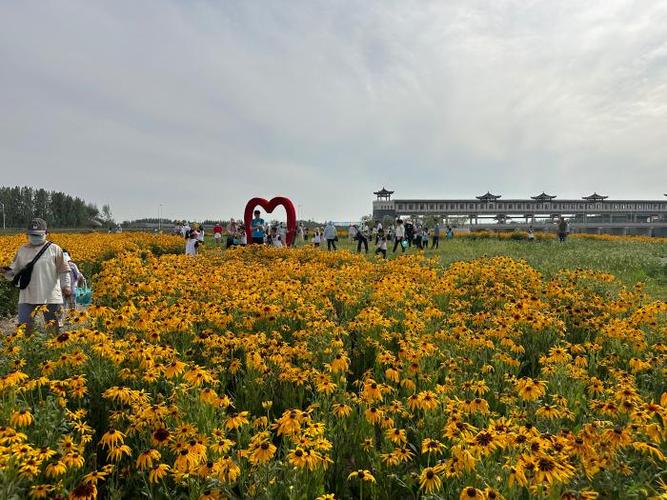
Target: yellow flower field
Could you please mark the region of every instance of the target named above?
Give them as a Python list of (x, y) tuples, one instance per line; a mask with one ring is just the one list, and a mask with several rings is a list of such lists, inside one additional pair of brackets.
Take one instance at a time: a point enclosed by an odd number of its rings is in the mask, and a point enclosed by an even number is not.
[[(589, 270), (565, 270), (548, 279), (524, 262), (504, 257), (483, 258), (446, 267), (419, 254), (384, 261), (364, 258), (347, 252), (253, 247), (192, 257), (143, 251), (138, 249), (105, 260), (95, 281), (95, 306), (70, 315), (68, 331), (55, 338), (39, 333), (27, 338), (22, 331), (3, 340), (0, 361), (0, 486), (4, 497), (137, 498), (256, 498), (285, 499), (346, 498), (643, 498), (667, 493), (667, 305), (646, 295), (640, 286), (627, 289), (611, 275)], [(82, 238), (80, 248), (66, 242), (74, 253), (94, 252)]]
[[(156, 234), (136, 232), (126, 232), (124, 233), (49, 233), (48, 239), (68, 250), (77, 262), (93, 262), (100, 261), (105, 256), (127, 251), (146, 249), (157, 249), (179, 251), (182, 246), (182, 239), (172, 235)], [(10, 263), (16, 251), (20, 246), (26, 243), (25, 233), (8, 236), (0, 236), (0, 263)]]

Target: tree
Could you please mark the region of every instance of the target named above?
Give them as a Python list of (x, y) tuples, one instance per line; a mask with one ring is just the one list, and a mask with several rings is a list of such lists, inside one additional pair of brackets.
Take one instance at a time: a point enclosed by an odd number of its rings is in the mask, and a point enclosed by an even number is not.
[(61, 192), (49, 192), (42, 188), (22, 187), (16, 186), (14, 187), (0, 187), (0, 202), (5, 206), (5, 217), (7, 227), (19, 228), (26, 227), (32, 218), (39, 217), (47, 221), (49, 227), (80, 227), (89, 225), (91, 218), (96, 217), (99, 211), (94, 204), (87, 203), (80, 198), (76, 198)]
[(109, 205), (105, 203), (102, 207), (101, 216), (103, 223), (109, 227), (111, 227), (115, 224), (113, 218), (111, 209)]
[(50, 204), (50, 195), (44, 188), (40, 188), (35, 191), (34, 195), (33, 208), (33, 217), (39, 217), (47, 221), (51, 219)]

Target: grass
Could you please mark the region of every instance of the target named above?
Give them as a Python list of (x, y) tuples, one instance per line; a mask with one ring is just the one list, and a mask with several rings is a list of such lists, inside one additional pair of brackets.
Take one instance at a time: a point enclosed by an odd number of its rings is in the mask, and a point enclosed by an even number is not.
[[(548, 277), (562, 269), (586, 268), (611, 273), (631, 287), (639, 282), (645, 283), (647, 292), (659, 299), (667, 300), (667, 243), (647, 243), (632, 241), (609, 241), (578, 239), (569, 239), (565, 244), (555, 241), (538, 241), (534, 242), (505, 240), (456, 238), (452, 240), (441, 241), (439, 250), (427, 249), (426, 254), (432, 256), (437, 255), (443, 264), (447, 265), (457, 261), (469, 261), (482, 256), (498, 256), (503, 255), (525, 260), (533, 267)], [(340, 241), (339, 248), (357, 251), (355, 246), (345, 239)], [(401, 254), (399, 249), (394, 255), (388, 247), (388, 259)], [(368, 246), (370, 256), (375, 248), (372, 244)], [(413, 247), (407, 252), (418, 252)]]

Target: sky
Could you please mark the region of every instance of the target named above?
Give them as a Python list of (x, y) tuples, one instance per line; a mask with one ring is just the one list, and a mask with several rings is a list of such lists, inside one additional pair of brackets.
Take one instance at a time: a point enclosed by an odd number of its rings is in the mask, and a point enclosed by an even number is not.
[(109, 203), (117, 220), (158, 216), (195, 220), (239, 217), (250, 197), (289, 196), (304, 219), (353, 221), (372, 211), (373, 192), (385, 185), (399, 198), (470, 198), (489, 190), (506, 198), (524, 198), (544, 191), (562, 198), (577, 198), (595, 191), (613, 198), (664, 199), (667, 185), (667, 7), (665, 0), (547, 0), (358, 0), (163, 1), (133, 0), (0, 0), (0, 185), (31, 185), (72, 193), (99, 205)]

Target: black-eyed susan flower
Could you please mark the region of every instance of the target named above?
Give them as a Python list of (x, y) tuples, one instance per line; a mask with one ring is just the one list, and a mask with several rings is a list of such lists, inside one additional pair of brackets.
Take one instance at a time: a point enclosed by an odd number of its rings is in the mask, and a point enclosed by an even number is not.
[(479, 499), (484, 500), (485, 498), (484, 492), (476, 488), (468, 486), (469, 487), (464, 487), (459, 496), (459, 500), (468, 500)]
[(125, 434), (117, 430), (112, 428), (104, 434), (100, 440), (99, 444), (104, 448), (113, 448), (122, 445), (124, 441)]
[(59, 460), (48, 464), (45, 469), (45, 476), (48, 478), (56, 478), (66, 473), (67, 471), (67, 465), (63, 461)]
[(49, 484), (36, 484), (31, 487), (30, 492), (30, 498), (35, 499), (47, 498), (51, 495), (54, 490), (54, 486)]
[(237, 413), (233, 413), (229, 415), (224, 424), (225, 428), (229, 430), (234, 430), (245, 425), (249, 423), (248, 417), (249, 413), (248, 411), (242, 411)]
[(70, 492), (69, 499), (74, 500), (95, 500), (97, 497), (97, 489), (95, 484), (91, 483), (80, 483)]
[(444, 444), (439, 441), (430, 438), (426, 438), (422, 440), (421, 451), (422, 454), (427, 454), (431, 453), (436, 454), (441, 453), (445, 448)]
[(13, 412), (10, 417), (10, 424), (16, 427), (27, 427), (33, 423), (33, 417), (29, 410), (25, 409), (21, 409), (23, 410)]
[(256, 464), (260, 464), (266, 462), (272, 458), (276, 451), (276, 446), (269, 442), (265, 441), (256, 446), (251, 452), (249, 459), (251, 463)]
[(371, 471), (365, 470), (360, 469), (353, 472), (348, 475), (348, 480), (356, 479), (356, 480), (375, 483), (376, 481), (375, 477), (369, 472)]
[(419, 479), (420, 489), (425, 491), (428, 494), (437, 491), (442, 487), (442, 483), (440, 478), (436, 469), (432, 467), (428, 467), (423, 469), (420, 475)]
[(159, 461), (161, 457), (161, 455), (159, 451), (155, 449), (148, 449), (141, 452), (137, 458), (135, 464), (138, 470), (144, 470), (152, 468), (154, 462)]
[(150, 483), (154, 484), (162, 480), (167, 474), (170, 470), (169, 465), (162, 463), (153, 465), (149, 471), (148, 479)]
[(405, 429), (390, 428), (385, 431), (385, 435), (391, 442), (395, 444), (400, 445), (407, 443), (407, 437)]

